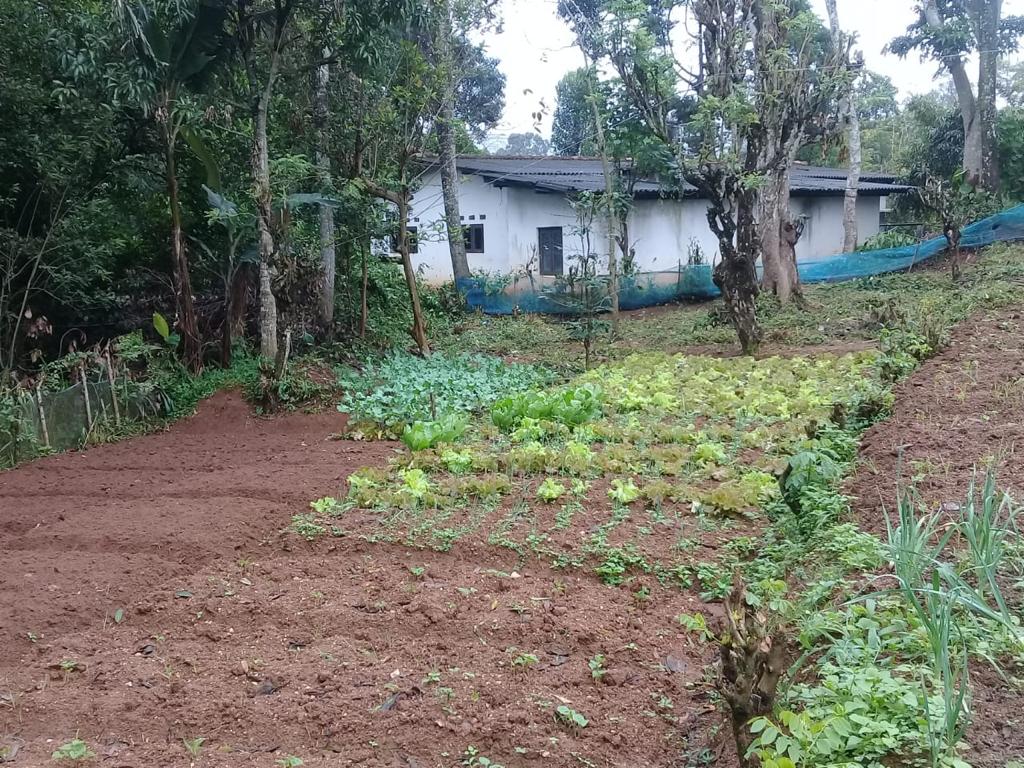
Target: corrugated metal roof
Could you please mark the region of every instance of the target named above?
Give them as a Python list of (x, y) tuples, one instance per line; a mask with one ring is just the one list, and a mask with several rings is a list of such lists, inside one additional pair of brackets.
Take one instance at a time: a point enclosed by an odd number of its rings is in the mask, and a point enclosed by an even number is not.
[[(563, 193), (604, 190), (604, 178), (600, 158), (545, 156), (541, 157), (507, 156), (462, 156), (457, 159), (457, 165), (461, 173), (481, 176), (490, 183), (500, 186), (528, 186), (542, 192)], [(846, 188), (847, 170), (798, 164), (791, 167), (790, 178), (791, 192), (796, 195), (842, 195)], [(859, 193), (867, 195), (886, 195), (905, 191), (911, 188), (898, 182), (895, 175), (873, 172), (861, 174)], [(636, 182), (634, 189), (636, 195), (642, 197), (670, 196), (676, 193), (676, 185), (660, 183), (657, 179), (645, 179)], [(683, 195), (696, 195), (696, 189), (687, 183), (683, 188)]]

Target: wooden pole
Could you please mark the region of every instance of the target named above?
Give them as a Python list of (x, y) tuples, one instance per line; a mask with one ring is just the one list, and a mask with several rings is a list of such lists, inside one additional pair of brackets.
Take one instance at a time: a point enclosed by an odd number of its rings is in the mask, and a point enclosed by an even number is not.
[(88, 389), (88, 382), (84, 361), (80, 366), (80, 379), (83, 389), (83, 393), (85, 408), (87, 419), (87, 427), (85, 435), (86, 441), (92, 430), (93, 421), (91, 401)]
[(121, 421), (120, 409), (118, 404), (115, 380), (111, 355), (108, 348), (105, 354), (105, 358), (111, 397), (116, 426), (120, 427)]
[(51, 448), (50, 440), (41, 390), (41, 384), (37, 383), (35, 391), (37, 407), (40, 421), (41, 429), (44, 445), (47, 449)]

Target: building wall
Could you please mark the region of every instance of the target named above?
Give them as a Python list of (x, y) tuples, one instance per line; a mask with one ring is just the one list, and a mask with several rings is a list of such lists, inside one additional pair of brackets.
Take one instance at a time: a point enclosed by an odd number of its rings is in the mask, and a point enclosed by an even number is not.
[[(506, 198), (506, 190), (488, 184), (479, 176), (468, 175), (463, 177), (460, 189), (460, 211), (464, 225), (484, 224), (484, 252), (467, 254), (471, 270), (502, 274), (510, 271), (510, 243), (508, 220), (511, 207)], [(440, 174), (435, 171), (428, 174), (423, 180), (423, 186), (415, 192), (411, 202), (409, 226), (417, 228), (418, 253), (413, 254), (413, 264), (428, 283), (439, 284), (452, 280), (451, 258), (446, 231)]]
[[(563, 266), (567, 271), (582, 248), (576, 214), (564, 196), (520, 187), (497, 187), (486, 183), (480, 176), (463, 176), (460, 198), (463, 224), (480, 223), (484, 224), (485, 253), (467, 255), (471, 270), (495, 275), (518, 273), (535, 284), (552, 280), (539, 277), (537, 248), (539, 227), (561, 226), (563, 230)], [(641, 272), (677, 271), (679, 264), (686, 264), (693, 249), (699, 249), (706, 264), (718, 260), (718, 242), (708, 227), (705, 202), (698, 200), (637, 200), (630, 215), (629, 236), (636, 253), (637, 269)], [(439, 173), (433, 172), (424, 179), (424, 185), (413, 197), (410, 225), (419, 228), (419, 253), (414, 255), (414, 263), (428, 282), (441, 283), (452, 279), (451, 264), (444, 226), (443, 202)], [(843, 235), (842, 218), (843, 198), (839, 196), (822, 197), (794, 197), (791, 202), (793, 216), (807, 216), (804, 234), (796, 247), (799, 261), (819, 259), (841, 253)], [(880, 198), (863, 196), (858, 202), (858, 234), (861, 242), (880, 231)], [(591, 224), (590, 248), (597, 253), (607, 254), (606, 226), (600, 216)]]
[(700, 252), (705, 263), (712, 263), (718, 255), (718, 243), (708, 224), (706, 216), (707, 205), (701, 200), (642, 199), (636, 201), (630, 217), (629, 237), (636, 254), (637, 269), (641, 272), (654, 272), (679, 269), (680, 264), (686, 265), (692, 253)]
[[(841, 253), (844, 235), (843, 224), (843, 196), (830, 196), (826, 197), (796, 197), (791, 199), (791, 208), (794, 218), (803, 215), (807, 216), (803, 235), (797, 245), (797, 258), (801, 261), (816, 260)], [(862, 243), (880, 231), (880, 197), (858, 197), (857, 210), (858, 241)]]

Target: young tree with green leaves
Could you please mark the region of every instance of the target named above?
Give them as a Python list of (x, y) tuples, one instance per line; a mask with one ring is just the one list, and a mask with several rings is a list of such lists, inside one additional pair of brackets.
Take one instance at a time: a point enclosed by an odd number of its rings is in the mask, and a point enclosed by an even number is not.
[(586, 87), (585, 100), (589, 108), (595, 148), (601, 160), (604, 188), (602, 199), (605, 214), (610, 307), (613, 325), (617, 331), (619, 319), (619, 265), (616, 257), (619, 209), (616, 200), (620, 192), (618, 180), (614, 172), (606, 131), (608, 117), (598, 82), (597, 62), (605, 55), (604, 42), (596, 7), (585, 0), (559, 0), (558, 14), (568, 22), (575, 35), (577, 45), (584, 58), (586, 74), (581, 83)]
[(430, 347), (413, 264), (408, 226), (409, 209), (415, 181), (412, 164), (421, 153), (432, 127), (432, 106), (436, 104), (438, 89), (444, 86), (437, 79), (437, 70), (430, 66), (421, 47), (410, 39), (393, 41), (384, 66), (395, 75), (377, 87), (372, 114), (369, 118), (370, 129), (375, 139), (374, 164), (361, 165), (356, 182), (371, 195), (392, 204), (397, 218), (395, 239), (409, 293), (412, 312), (411, 336), (421, 354), (429, 355)]

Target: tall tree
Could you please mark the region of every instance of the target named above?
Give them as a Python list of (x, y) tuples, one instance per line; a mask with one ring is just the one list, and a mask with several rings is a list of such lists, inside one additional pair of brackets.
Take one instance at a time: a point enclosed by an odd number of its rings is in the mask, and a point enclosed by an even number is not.
[(605, 54), (603, 40), (596, 23), (595, 9), (575, 0), (560, 0), (558, 7), (559, 15), (569, 23), (575, 33), (577, 45), (582, 53), (588, 73), (582, 82), (587, 89), (586, 100), (589, 105), (596, 147), (601, 161), (604, 186), (602, 201), (605, 215), (610, 308), (616, 332), (619, 320), (619, 265), (616, 257), (619, 207), (616, 202), (620, 193), (618, 179), (614, 172), (605, 127), (607, 119), (598, 85), (597, 61)]
[(556, 87), (556, 106), (553, 119), (551, 145), (554, 152), (559, 155), (572, 156), (592, 155), (596, 152), (590, 99), (590, 95), (596, 88), (591, 81), (594, 73), (591, 68), (581, 68), (569, 72), (561, 78)]
[(272, 279), (278, 248), (270, 174), (268, 122), (271, 102), (278, 77), (288, 29), (294, 8), (294, 0), (274, 0), (266, 6), (261, 0), (236, 0), (235, 21), (239, 48), (245, 71), (253, 136), (250, 163), (257, 217), (259, 264), (259, 320), (261, 357), (273, 362), (278, 356), (278, 327), (277, 306)]
[[(679, 60), (673, 49), (675, 4), (651, 0), (634, 4), (610, 3), (590, 16), (593, 25), (600, 18), (607, 54), (636, 110), (670, 158), (664, 170), (675, 175), (681, 192), (687, 183), (696, 189), (707, 203), (706, 221), (718, 241), (720, 257), (713, 270), (713, 278), (722, 295), (743, 351), (751, 355), (758, 348), (762, 335), (756, 317), (756, 298), (759, 291), (755, 265), (760, 251), (755, 214), (759, 178), (763, 176), (761, 144), (750, 140), (757, 118), (747, 86), (754, 20), (753, 0), (689, 0), (688, 7), (697, 26), (697, 71), (688, 73), (676, 64)], [(685, 132), (679, 122), (675, 94), (687, 88), (695, 95), (697, 107)]]
[(454, 281), (458, 286), (471, 276), (463, 233), (459, 197), (459, 179), (456, 164), (455, 110), (457, 76), (453, 51), (453, 33), (450, 0), (434, 0), (433, 45), (440, 82), (439, 105), (436, 130), (446, 229)]
[(536, 133), (519, 132), (521, 133), (512, 133), (507, 137), (505, 146), (498, 150), (497, 154), (520, 156), (526, 156), (547, 155), (551, 153), (550, 143), (542, 136)]
[(421, 305), (415, 271), (412, 263), (408, 219), (414, 181), (411, 164), (420, 153), (433, 126), (433, 110), (441, 84), (437, 77), (438, 71), (428, 63), (421, 46), (408, 39), (399, 39), (392, 42), (383, 64), (394, 75), (378, 86), (375, 96), (375, 104), (370, 119), (375, 139), (375, 162), (362, 164), (367, 153), (361, 153), (357, 183), (371, 195), (392, 204), (397, 215), (395, 236), (397, 249), (400, 254), (412, 311), (411, 335), (420, 353), (426, 355), (430, 353), (425, 317)]
[[(964, 131), (963, 172), (968, 185), (995, 192), (1000, 188), (996, 130), (999, 54), (1015, 50), (1020, 36), (1024, 31), (1024, 16), (1002, 17), (1002, 0), (921, 0), (918, 4), (918, 18), (907, 30), (906, 34), (895, 39), (889, 45), (890, 50), (903, 57), (918, 48), (924, 56), (935, 59), (948, 70), (953, 79)], [(978, 71), (976, 87), (968, 73), (966, 60), (972, 53), (978, 56)]]
[(765, 175), (758, 187), (759, 229), (763, 270), (762, 287), (774, 293), (783, 304), (802, 291), (794, 252), (799, 231), (790, 211), (789, 173), (799, 150), (814, 138), (833, 130), (836, 120), (836, 107), (841, 95), (852, 87), (849, 72), (841, 65), (847, 54), (830, 45), (820, 19), (806, 8), (803, 0), (773, 0), (752, 3), (753, 107), (758, 117), (744, 131), (751, 150), (758, 153), (756, 168)]
[(504, 79), (479, 47), (469, 42), (470, 31), (481, 29), (491, 16), (488, 6), (475, 0), (429, 0), (425, 15), (427, 48), (438, 86), (434, 130), (437, 143), (446, 229), (453, 274), (456, 285), (471, 277), (463, 231), (459, 197), (460, 185), (456, 160), (461, 128), (466, 127), (471, 135), (482, 136), (483, 131), (498, 121), (503, 100)]
[[(318, 0), (315, 22), (321, 31), (313, 37), (313, 53), (312, 104), (314, 135), (314, 161), (317, 168), (320, 191), (326, 195), (334, 188), (329, 146), (330, 88), (333, 50), (329, 39), (334, 17), (333, 0)], [(336, 273), (336, 231), (333, 204), (321, 203), (318, 209), (322, 280), (320, 291), (319, 321), (328, 338), (333, 336)]]
[[(844, 198), (843, 225), (844, 232), (842, 250), (847, 253), (855, 250), (858, 243), (857, 220), (857, 202), (862, 159), (860, 125), (855, 85), (852, 79), (840, 102), (840, 115), (845, 129), (848, 154), (848, 172)], [(826, 4), (833, 47), (840, 51), (848, 51), (848, 46), (840, 25), (837, 7), (837, 0), (826, 0)], [(841, 64), (849, 68), (850, 62), (847, 54)]]

